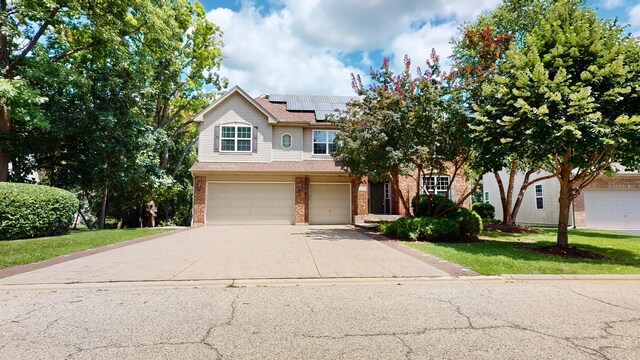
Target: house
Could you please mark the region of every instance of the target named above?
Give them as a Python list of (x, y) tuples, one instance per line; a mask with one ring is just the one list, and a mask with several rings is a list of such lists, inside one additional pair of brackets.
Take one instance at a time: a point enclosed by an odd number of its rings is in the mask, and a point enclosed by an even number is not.
[[(371, 214), (405, 214), (399, 198), (388, 183), (373, 183), (361, 178), (350, 177), (331, 156), (336, 146), (333, 141), (336, 131), (335, 125), (327, 121), (327, 115), (346, 109), (346, 103), (354, 98), (342, 96), (268, 95), (252, 98), (237, 85), (193, 118), (199, 125), (198, 160), (190, 170), (194, 178), (193, 225), (229, 224), (348, 224), (363, 221)], [(446, 195), (449, 176), (441, 173), (424, 180), (424, 189)], [(414, 180), (402, 177), (398, 181), (401, 192), (414, 194), (417, 186)], [(461, 180), (452, 185), (450, 196), (463, 193), (469, 184)]]
[[(600, 176), (581, 191), (580, 195), (574, 200), (570, 212), (570, 226), (605, 229), (640, 229), (640, 173), (627, 170), (618, 165), (619, 172), (614, 176)], [(531, 185), (525, 193), (517, 218), (517, 222), (524, 224), (557, 226), (559, 211), (559, 184), (557, 178), (551, 178)], [(502, 220), (502, 207), (497, 183), (493, 174), (484, 174), (483, 179), (484, 202), (489, 202), (496, 208), (496, 219)], [(524, 175), (520, 173), (516, 175), (515, 184), (516, 191), (521, 187)], [(540, 172), (531, 176), (531, 179), (549, 174), (545, 172)], [(509, 177), (506, 171), (500, 171), (503, 181)]]

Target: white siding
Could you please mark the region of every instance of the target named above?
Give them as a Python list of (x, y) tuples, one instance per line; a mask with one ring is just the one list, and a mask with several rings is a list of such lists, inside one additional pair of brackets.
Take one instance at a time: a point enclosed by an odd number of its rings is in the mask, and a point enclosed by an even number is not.
[[(331, 155), (313, 155), (313, 147), (312, 134), (314, 129), (308, 128), (304, 128), (303, 156), (303, 160), (329, 160), (333, 159)], [(321, 130), (320, 128), (315, 130)], [(326, 128), (321, 128), (324, 129)]]
[[(558, 201), (559, 193), (559, 184), (557, 178), (552, 178), (530, 185), (526, 191), (516, 219), (517, 223), (526, 224), (557, 226), (559, 213), (559, 205)], [(499, 189), (493, 173), (483, 175), (483, 192), (489, 192), (489, 201), (495, 208), (496, 218), (502, 221), (502, 209)], [(536, 209), (535, 188), (535, 184), (542, 184), (543, 188), (544, 209)], [(515, 181), (514, 188), (513, 203), (515, 203), (516, 198), (524, 179), (524, 173), (517, 173)], [(504, 186), (508, 186), (508, 173), (502, 170), (500, 173)], [(544, 172), (531, 175), (530, 181), (540, 176), (548, 175), (550, 173)], [(573, 225), (572, 210), (571, 208), (569, 223)]]
[[(301, 161), (304, 147), (303, 129), (300, 127), (291, 127), (275, 126), (273, 129), (272, 149), (273, 153), (273, 161)], [(286, 133), (290, 134), (292, 137), (292, 146), (288, 149), (283, 149), (281, 142), (282, 135)]]
[[(200, 133), (198, 147), (198, 161), (205, 162), (271, 162), (271, 151), (272, 127), (268, 122), (267, 117), (239, 94), (234, 94), (204, 115), (204, 121), (200, 125)], [(250, 125), (258, 127), (258, 144), (256, 153), (232, 153), (214, 152), (214, 129), (216, 125), (222, 125), (229, 123), (237, 123)]]

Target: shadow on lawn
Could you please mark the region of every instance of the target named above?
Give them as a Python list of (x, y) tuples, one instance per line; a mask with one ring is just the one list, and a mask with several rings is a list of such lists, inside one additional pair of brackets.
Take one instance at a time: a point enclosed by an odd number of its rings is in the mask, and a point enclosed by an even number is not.
[(545, 261), (563, 263), (581, 263), (634, 266), (640, 268), (640, 254), (627, 250), (596, 246), (584, 244), (570, 244), (570, 246), (575, 246), (580, 249), (603, 255), (606, 259), (593, 259), (574, 257), (565, 257), (556, 255), (542, 254), (531, 249), (535, 247), (553, 246), (557, 243), (550, 241), (524, 242), (513, 241), (484, 240), (474, 243), (433, 243), (435, 246), (447, 248), (473, 255), (478, 255), (488, 257), (505, 257), (521, 261)]

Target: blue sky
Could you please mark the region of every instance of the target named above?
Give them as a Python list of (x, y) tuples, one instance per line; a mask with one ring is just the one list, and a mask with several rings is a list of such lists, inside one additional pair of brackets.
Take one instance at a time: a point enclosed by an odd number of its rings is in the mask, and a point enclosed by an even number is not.
[[(403, 55), (408, 54), (416, 65), (423, 64), (433, 47), (444, 61), (451, 51), (450, 38), (456, 35), (460, 25), (477, 17), (481, 12), (493, 9), (500, 0), (297, 0), (201, 0), (207, 11), (208, 18), (222, 28), (224, 46), (221, 73), (228, 78), (231, 85), (238, 85), (254, 96), (266, 93), (290, 93), (334, 95), (352, 95), (350, 73), (357, 73), (365, 78), (370, 67), (380, 67), (383, 57), (390, 57), (394, 69), (400, 69)], [(618, 18), (622, 24), (630, 24), (629, 31), (640, 37), (640, 0), (589, 0), (588, 4), (603, 18)]]

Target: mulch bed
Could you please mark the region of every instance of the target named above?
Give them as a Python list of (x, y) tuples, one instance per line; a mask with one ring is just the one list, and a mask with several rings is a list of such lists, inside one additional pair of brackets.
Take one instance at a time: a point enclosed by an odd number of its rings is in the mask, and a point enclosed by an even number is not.
[(532, 251), (544, 254), (561, 256), (569, 258), (578, 258), (598, 260), (607, 259), (607, 256), (589, 251), (580, 249), (573, 247), (564, 248), (556, 246), (545, 246), (541, 247), (526, 247), (526, 249)]
[(509, 233), (531, 233), (529, 234), (542, 233), (538, 229), (520, 226), (511, 226), (500, 224), (486, 224), (484, 227), (485, 230), (489, 231)]

